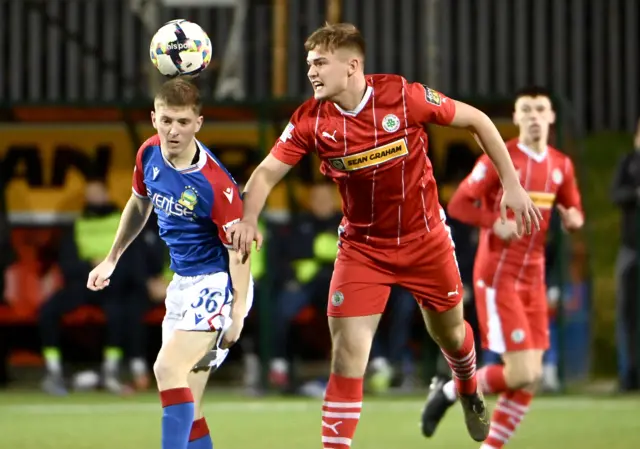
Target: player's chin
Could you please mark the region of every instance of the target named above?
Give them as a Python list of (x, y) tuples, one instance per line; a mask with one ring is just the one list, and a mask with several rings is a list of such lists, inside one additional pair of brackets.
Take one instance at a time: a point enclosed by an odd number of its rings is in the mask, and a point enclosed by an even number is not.
[(325, 86), (318, 88), (314, 89), (314, 98), (317, 100), (325, 100), (329, 98), (330, 96), (326, 90)]
[(184, 145), (179, 142), (175, 141), (167, 141), (166, 147), (165, 150), (171, 154), (177, 155), (184, 151), (185, 147)]
[(540, 126), (536, 125), (531, 127), (530, 127), (528, 131), (529, 134), (531, 139), (537, 140), (541, 138), (542, 134), (542, 129)]

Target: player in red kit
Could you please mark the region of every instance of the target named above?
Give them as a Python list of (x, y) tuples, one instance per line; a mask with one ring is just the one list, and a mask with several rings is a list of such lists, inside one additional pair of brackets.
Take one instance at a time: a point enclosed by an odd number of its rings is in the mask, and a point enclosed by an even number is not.
[(339, 248), (329, 294), (328, 311), (332, 348), (331, 373), (322, 408), (322, 441), (324, 449), (345, 449), (351, 446), (362, 407), (363, 381), (373, 337), (386, 304), (391, 286), (397, 284), (411, 291), (419, 304), (431, 335), (437, 341), (452, 369), (463, 408), (468, 431), (474, 440), (483, 441), (488, 433), (488, 418), (483, 398), (477, 387), (475, 372), (475, 351), (471, 328), (463, 319), (461, 282), (452, 242), (443, 211), (440, 207), (430, 161), (425, 126), (429, 123), (468, 128), (478, 136), (501, 175), (505, 189), (502, 203), (515, 211), (521, 228), (538, 225), (538, 211), (518, 181), (516, 172), (497, 129), (485, 114), (465, 104), (457, 102), (421, 84), (408, 82), (399, 75), (365, 75), (363, 70), (365, 46), (362, 36), (352, 24), (324, 25), (306, 40), (308, 75), (315, 95), (297, 109), (270, 153), (252, 175), (245, 188), (243, 220), (227, 230), (234, 246), (248, 254), (254, 238), (260, 246), (261, 237), (257, 231), (257, 219), (270, 191), (305, 154), (316, 153), (321, 160), (321, 171), (338, 185), (342, 198), (343, 220), (339, 230)]
[[(532, 87), (520, 91), (516, 96), (514, 120), (520, 131), (519, 137), (506, 144), (517, 171), (520, 181), (542, 213), (544, 219), (539, 230), (521, 238), (517, 235), (517, 225), (511, 216), (505, 223), (501, 221), (499, 204), (503, 189), (498, 174), (486, 156), (481, 156), (470, 175), (463, 181), (449, 203), (448, 213), (462, 222), (482, 228), (474, 269), (474, 291), (483, 347), (501, 355), (505, 365), (488, 365), (478, 370), (478, 383), (484, 393), (501, 393), (492, 417), (489, 435), (481, 449), (499, 449), (508, 441), (527, 411), (542, 373), (542, 356), (549, 345), (544, 253), (548, 226), (553, 206), (557, 208), (565, 229), (572, 231), (581, 228), (584, 222), (579, 191), (576, 182), (573, 165), (569, 157), (548, 145), (549, 127), (556, 120), (549, 94), (544, 88)], [(445, 383), (444, 379), (434, 379), (422, 418), (422, 431), (425, 436), (431, 436), (448, 407), (456, 400), (456, 386), (454, 382)]]

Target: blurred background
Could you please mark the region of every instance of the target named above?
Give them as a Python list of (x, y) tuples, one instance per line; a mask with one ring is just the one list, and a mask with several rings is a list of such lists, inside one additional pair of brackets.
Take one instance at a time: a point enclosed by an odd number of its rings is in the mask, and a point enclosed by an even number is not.
[[(245, 182), (281, 132), (295, 108), (310, 95), (303, 45), (306, 36), (326, 21), (356, 23), (367, 39), (366, 72), (396, 72), (482, 109), (491, 116), (506, 140), (518, 135), (511, 118), (515, 90), (534, 83), (552, 89), (558, 118), (552, 143), (573, 158), (588, 220), (584, 232), (569, 237), (555, 223), (547, 244), (552, 346), (545, 358), (544, 390), (553, 395), (634, 392), (640, 388), (640, 293), (638, 255), (640, 180), (640, 1), (629, 0), (0, 0), (0, 385), (15, 403), (24, 400), (11, 392), (34, 391), (57, 397), (95, 389), (120, 395), (154, 390), (151, 367), (159, 348), (164, 292), (170, 276), (165, 248), (156, 236), (155, 215), (127, 256), (126, 289), (90, 296), (84, 287), (89, 270), (104, 257), (110, 246), (120, 211), (129, 196), (135, 151), (153, 132), (149, 117), (153, 93), (163, 80), (149, 61), (148, 45), (157, 28), (176, 17), (199, 23), (212, 39), (215, 59), (199, 80), (205, 99), (205, 123), (198, 138), (216, 153), (240, 184)], [(307, 158), (274, 190), (260, 224), (266, 235), (265, 249), (252, 261), (258, 296), (240, 343), (211, 384), (240, 394), (321, 396), (328, 373), (329, 338), (325, 310), (341, 206), (334, 186), (321, 179), (316, 158)], [(425, 333), (417, 306), (407, 291), (393, 290), (388, 312), (377, 334), (366, 385), (367, 391), (380, 396), (424, 394), (432, 374), (447, 371), (436, 347)], [(444, 206), (461, 179), (469, 172), (480, 150), (467, 132), (430, 126), (430, 154)], [(465, 285), (468, 320), (475, 323), (471, 278), (477, 231), (452, 221), (458, 256)]]

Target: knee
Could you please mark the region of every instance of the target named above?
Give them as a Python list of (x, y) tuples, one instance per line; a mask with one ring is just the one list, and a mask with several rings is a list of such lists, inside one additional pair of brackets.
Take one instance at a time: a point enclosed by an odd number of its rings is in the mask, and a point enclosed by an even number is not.
[(153, 370), (156, 381), (160, 390), (162, 390), (175, 387), (187, 378), (189, 372), (182, 373), (181, 365), (177, 363), (173, 363), (165, 357), (159, 355), (153, 366)]
[(435, 342), (445, 351), (456, 351), (461, 348), (464, 343), (467, 332), (471, 330), (464, 319), (462, 303), (460, 302), (457, 306), (444, 312), (437, 312), (423, 308), (421, 311), (429, 333)]
[(459, 323), (446, 327), (439, 328), (437, 332), (431, 332), (432, 337), (441, 348), (447, 351), (456, 351), (463, 346), (465, 339), (467, 330), (464, 320)]
[(366, 369), (366, 362), (363, 364), (361, 359), (363, 358), (355, 348), (347, 348), (338, 346), (334, 346), (332, 353), (332, 373), (347, 377), (363, 377)]
[(170, 364), (166, 363), (160, 356), (155, 361), (153, 366), (153, 370), (155, 378), (158, 383), (159, 384), (171, 376), (171, 369)]
[(541, 381), (542, 377), (542, 367), (540, 363), (528, 362), (527, 363), (513, 364), (507, 363), (505, 366), (505, 376), (510, 389), (524, 389), (534, 393)]
[(341, 376), (358, 378), (364, 376), (366, 369), (370, 348), (365, 347), (361, 342), (347, 341), (339, 338), (335, 338), (333, 343), (331, 368), (332, 373), (337, 374)]

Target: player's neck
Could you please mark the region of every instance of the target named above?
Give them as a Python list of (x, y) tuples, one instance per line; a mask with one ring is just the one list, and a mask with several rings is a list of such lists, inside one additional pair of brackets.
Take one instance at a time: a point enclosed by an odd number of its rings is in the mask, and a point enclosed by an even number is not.
[(366, 81), (364, 77), (353, 78), (353, 85), (348, 88), (331, 100), (345, 111), (352, 111), (356, 109), (362, 100), (366, 92), (367, 88)]
[(546, 151), (548, 144), (547, 139), (540, 139), (536, 141), (531, 140), (521, 137), (519, 139), (519, 143), (525, 146), (533, 151), (538, 154), (542, 154)]
[(195, 139), (193, 139), (191, 143), (183, 151), (178, 154), (171, 154), (162, 150), (163, 154), (165, 158), (174, 168), (179, 169), (183, 169), (188, 167), (193, 164), (193, 160), (198, 149)]

